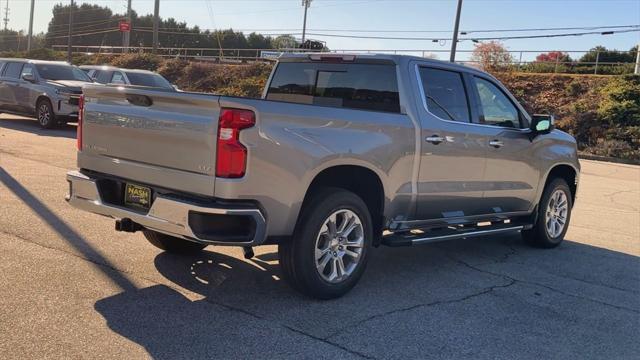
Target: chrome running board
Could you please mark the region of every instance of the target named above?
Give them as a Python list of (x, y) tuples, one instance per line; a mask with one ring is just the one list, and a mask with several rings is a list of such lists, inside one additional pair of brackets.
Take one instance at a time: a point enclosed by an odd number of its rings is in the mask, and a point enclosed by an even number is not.
[(496, 226), (487, 226), (487, 229), (482, 229), (474, 228), (470, 230), (456, 229), (447, 229), (435, 231), (431, 231), (417, 234), (412, 232), (402, 233), (393, 233), (389, 235), (383, 236), (382, 244), (393, 247), (418, 245), (450, 240), (490, 235), (494, 235), (511, 232), (516, 232), (524, 229), (525, 225), (504, 224)]

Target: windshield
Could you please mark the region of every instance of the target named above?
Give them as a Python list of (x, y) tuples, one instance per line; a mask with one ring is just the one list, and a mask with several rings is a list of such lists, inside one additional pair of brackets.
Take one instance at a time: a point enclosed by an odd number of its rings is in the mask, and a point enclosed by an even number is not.
[(38, 64), (36, 66), (39, 76), (47, 80), (74, 80), (79, 81), (92, 82), (92, 81), (85, 72), (75, 67), (67, 65)]
[(169, 89), (173, 89), (173, 86), (164, 78), (158, 74), (143, 73), (135, 72), (126, 72), (126, 75), (132, 85), (162, 88)]

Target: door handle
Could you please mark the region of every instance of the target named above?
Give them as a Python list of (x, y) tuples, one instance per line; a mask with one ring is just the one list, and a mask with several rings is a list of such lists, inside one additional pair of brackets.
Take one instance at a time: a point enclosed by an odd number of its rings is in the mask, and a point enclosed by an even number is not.
[(430, 136), (425, 139), (426, 141), (436, 145), (442, 143), (446, 139), (437, 135), (433, 135), (431, 136)]
[(495, 148), (499, 148), (503, 146), (505, 146), (504, 145), (503, 141), (497, 140), (491, 140), (489, 143), (489, 145)]

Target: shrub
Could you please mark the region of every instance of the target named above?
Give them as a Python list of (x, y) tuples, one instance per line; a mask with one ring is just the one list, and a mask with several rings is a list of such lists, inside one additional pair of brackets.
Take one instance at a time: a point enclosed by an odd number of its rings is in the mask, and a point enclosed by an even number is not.
[(162, 62), (158, 69), (158, 73), (159, 73), (172, 83), (178, 83), (183, 77), (185, 72), (185, 68), (188, 66), (189, 62), (179, 59), (170, 59)]
[(624, 141), (619, 140), (615, 139), (599, 139), (597, 146), (590, 149), (590, 152), (596, 155), (619, 158), (638, 158), (640, 152), (630, 144)]
[(583, 91), (582, 86), (579, 82), (575, 81), (572, 81), (565, 86), (565, 91), (566, 95), (571, 96), (576, 96), (580, 95)]
[(133, 53), (131, 54), (126, 54), (118, 56), (114, 58), (111, 64), (114, 66), (123, 68), (140, 69), (148, 70), (152, 71), (156, 71), (162, 62), (161, 58), (155, 55), (146, 53)]
[(640, 126), (640, 76), (631, 75), (613, 78), (600, 92), (603, 98), (598, 108), (598, 115), (602, 121), (606, 122), (610, 125), (633, 126)]
[(240, 79), (235, 83), (231, 85), (217, 90), (220, 95), (234, 96), (254, 98), (260, 98), (262, 94), (263, 89), (266, 83), (266, 78), (262, 77), (250, 77), (248, 78)]

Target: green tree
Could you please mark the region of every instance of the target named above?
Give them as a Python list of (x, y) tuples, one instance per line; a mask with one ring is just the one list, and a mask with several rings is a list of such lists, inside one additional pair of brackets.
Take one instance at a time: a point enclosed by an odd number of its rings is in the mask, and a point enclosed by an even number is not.
[(628, 52), (626, 52), (615, 50), (609, 50), (603, 46), (596, 46), (583, 55), (579, 60), (579, 62), (586, 63), (595, 63), (597, 58), (599, 62), (610, 62), (614, 63), (621, 62), (635, 62), (635, 54), (638, 48), (637, 46), (632, 47)]
[(272, 46), (272, 39), (271, 37), (263, 36), (263, 35), (252, 32), (247, 37), (247, 43), (249, 48), (256, 49), (270, 49)]
[(298, 43), (296, 39), (291, 35), (281, 35), (277, 37), (272, 41), (273, 48), (280, 49), (296, 48), (298, 47)]

